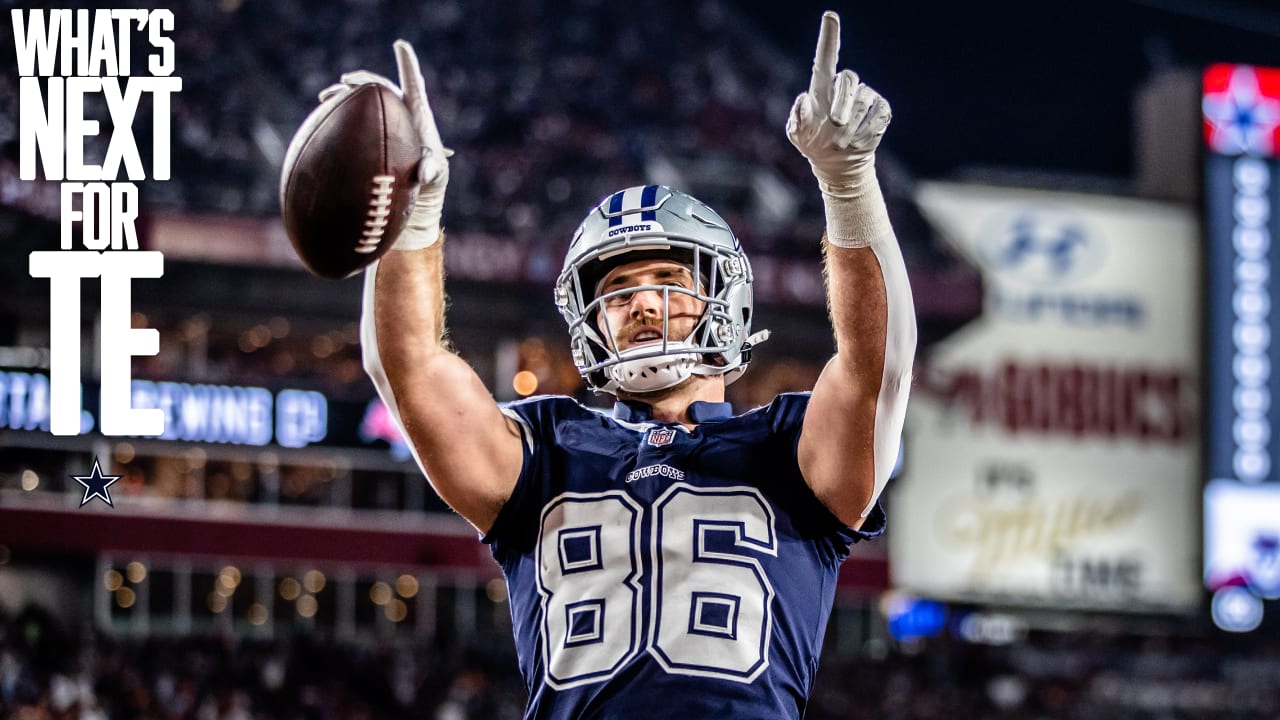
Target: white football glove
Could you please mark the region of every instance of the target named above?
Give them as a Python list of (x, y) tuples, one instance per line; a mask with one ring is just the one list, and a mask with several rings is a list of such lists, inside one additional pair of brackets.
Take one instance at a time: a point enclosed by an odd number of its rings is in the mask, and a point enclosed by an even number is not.
[(836, 72), (839, 49), (840, 20), (836, 12), (827, 11), (822, 18), (809, 91), (797, 96), (786, 126), (787, 137), (809, 161), (823, 195), (826, 212), (828, 243), (844, 247), (864, 247), (893, 233), (874, 170), (875, 151), (889, 124), (891, 112), (888, 102), (875, 91), (861, 82), (851, 70)]
[(342, 74), (339, 83), (324, 89), (319, 96), (322, 102), (363, 84), (378, 83), (391, 89), (403, 98), (409, 110), (423, 148), (418, 171), (420, 185), (411, 213), (402, 232), (393, 245), (391, 250), (416, 250), (433, 245), (440, 237), (440, 227), (444, 197), (449, 175), (448, 158), (454, 153), (443, 146), (425, 91), (424, 83), (416, 53), (407, 41), (397, 40), (394, 44), (400, 82), (400, 87), (383, 76), (363, 70)]

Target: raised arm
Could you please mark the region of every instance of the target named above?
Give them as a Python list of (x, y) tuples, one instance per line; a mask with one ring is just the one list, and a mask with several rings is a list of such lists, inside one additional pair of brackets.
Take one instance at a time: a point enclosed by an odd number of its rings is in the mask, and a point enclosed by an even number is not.
[(850, 70), (836, 72), (839, 46), (839, 17), (827, 11), (822, 20), (809, 91), (798, 96), (787, 124), (787, 136), (810, 162), (823, 196), (828, 228), (823, 242), (829, 306), (836, 340), (836, 353), (819, 376), (806, 414), (797, 450), (801, 472), (814, 492), (844, 523), (857, 528), (871, 511), (897, 460), (916, 343), (916, 318), (905, 265), (889, 220), (874, 169), (875, 151), (891, 119), (889, 104)]
[[(366, 271), (361, 322), (362, 351), (365, 368), (405, 436), (416, 460), (440, 497), (482, 532), (489, 530), (513, 488), (522, 466), (522, 436), (516, 421), (503, 414), (473, 369), (447, 347), (444, 313), (443, 235), (440, 226), (444, 194), (448, 178), (448, 160), (426, 97), (416, 55), (407, 42), (395, 42), (403, 95), (425, 148), (418, 175), (423, 181), (410, 218), (392, 250)], [(344, 84), (390, 81), (368, 73), (355, 73), (343, 77)]]

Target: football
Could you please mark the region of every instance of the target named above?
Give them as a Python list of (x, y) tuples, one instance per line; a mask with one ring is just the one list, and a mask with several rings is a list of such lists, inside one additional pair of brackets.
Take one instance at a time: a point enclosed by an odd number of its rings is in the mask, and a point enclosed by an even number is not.
[(308, 270), (321, 278), (338, 279), (351, 276), (387, 252), (403, 228), (417, 193), (417, 167), (423, 151), (407, 107), (397, 93), (382, 85), (370, 82), (324, 101), (302, 123), (288, 147), (281, 174), (280, 200), (283, 222), (293, 248)]

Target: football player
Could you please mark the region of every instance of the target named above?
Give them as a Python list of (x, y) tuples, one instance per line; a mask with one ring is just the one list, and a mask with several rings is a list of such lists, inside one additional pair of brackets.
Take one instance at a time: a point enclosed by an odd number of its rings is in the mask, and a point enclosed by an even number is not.
[[(366, 272), (361, 329), (365, 366), (436, 492), (479, 530), (506, 575), (521, 671), (529, 689), (529, 718), (798, 718), (804, 714), (842, 561), (855, 541), (882, 533), (885, 518), (876, 500), (896, 462), (916, 340), (913, 304), (902, 257), (874, 173), (875, 151), (890, 120), (889, 104), (848, 70), (836, 73), (840, 19), (830, 11), (823, 16), (809, 90), (798, 96), (785, 129), (788, 138), (810, 162), (824, 200), (827, 229), (822, 246), (837, 349), (811, 392), (780, 395), (768, 406), (735, 415), (724, 401), (725, 387), (742, 373), (763, 333), (752, 333), (752, 273), (746, 254), (720, 215), (684, 192), (650, 184), (614, 192), (590, 212), (576, 231), (555, 288), (555, 302), (568, 323), (574, 360), (590, 388), (618, 398), (612, 413), (590, 409), (567, 397), (538, 397), (499, 407), (470, 366), (445, 346), (441, 218), (450, 152), (444, 148), (426, 97), (416, 55), (405, 41), (395, 43), (402, 91), (425, 145), (415, 210), (393, 250)], [(388, 80), (363, 72), (347, 75), (331, 93), (362, 82)]]

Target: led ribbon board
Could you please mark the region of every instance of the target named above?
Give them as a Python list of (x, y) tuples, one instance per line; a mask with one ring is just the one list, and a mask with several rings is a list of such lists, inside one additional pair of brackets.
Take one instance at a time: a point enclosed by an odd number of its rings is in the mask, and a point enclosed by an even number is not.
[(1274, 253), (1272, 239), (1280, 228), (1277, 205), (1280, 201), (1280, 69), (1216, 63), (1203, 73), (1202, 122), (1204, 145), (1204, 222), (1206, 242), (1205, 445), (1209, 485), (1205, 493), (1205, 584), (1214, 595), (1210, 604), (1215, 624), (1228, 631), (1249, 631), (1262, 625), (1265, 601), (1278, 595), (1275, 583), (1257, 581), (1280, 573), (1280, 514), (1242, 511), (1249, 508), (1274, 507), (1280, 496), (1275, 454), (1278, 439), (1272, 434), (1276, 423), (1277, 308), (1273, 308), (1272, 274)]

